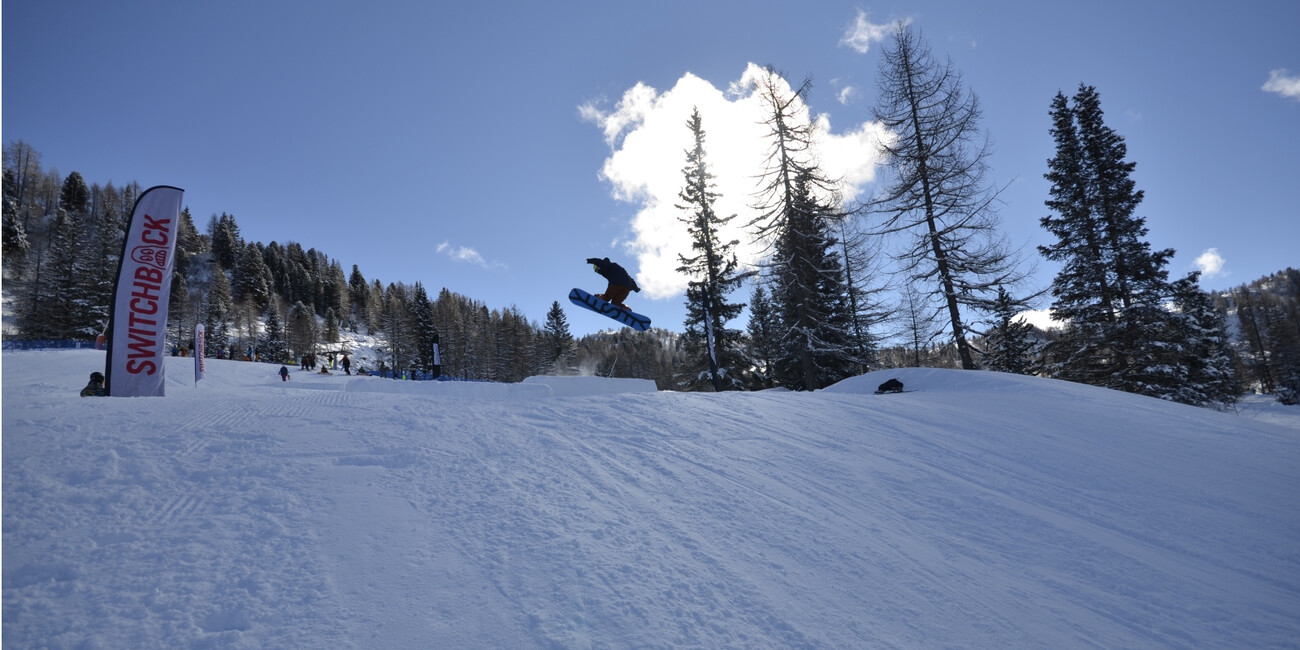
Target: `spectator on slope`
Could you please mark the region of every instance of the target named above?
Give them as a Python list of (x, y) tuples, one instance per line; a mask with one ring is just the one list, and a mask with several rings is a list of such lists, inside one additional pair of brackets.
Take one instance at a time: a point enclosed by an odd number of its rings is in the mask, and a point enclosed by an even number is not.
[(89, 383), (80, 391), (80, 396), (84, 397), (91, 396), (105, 396), (106, 392), (104, 386), (105, 379), (103, 374), (99, 372), (91, 372)]

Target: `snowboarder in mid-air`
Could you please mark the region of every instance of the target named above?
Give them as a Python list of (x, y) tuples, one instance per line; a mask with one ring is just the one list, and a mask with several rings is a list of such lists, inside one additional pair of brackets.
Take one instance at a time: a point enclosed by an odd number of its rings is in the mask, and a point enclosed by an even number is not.
[(623, 267), (607, 258), (587, 258), (587, 263), (591, 264), (596, 272), (608, 280), (608, 285), (604, 293), (593, 295), (579, 288), (572, 289), (568, 299), (576, 305), (610, 318), (639, 331), (646, 331), (652, 323), (648, 317), (631, 311), (623, 302), (631, 291), (640, 292), (640, 288)]
[(624, 309), (629, 309), (623, 302), (633, 290), (639, 293), (641, 289), (622, 266), (606, 258), (587, 258), (587, 263), (592, 264), (595, 271), (609, 282), (604, 294), (597, 293), (595, 297), (606, 301)]

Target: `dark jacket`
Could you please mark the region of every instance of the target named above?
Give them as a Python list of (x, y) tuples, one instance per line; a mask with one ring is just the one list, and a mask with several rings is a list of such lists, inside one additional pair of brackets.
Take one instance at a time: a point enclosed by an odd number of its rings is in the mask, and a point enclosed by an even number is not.
[(597, 273), (608, 280), (611, 285), (618, 286), (627, 287), (636, 292), (640, 292), (641, 289), (622, 266), (611, 261), (607, 257), (602, 259), (594, 258), (587, 258), (587, 263), (594, 265)]
[(105, 396), (105, 390), (102, 383), (92, 380), (81, 391), (79, 395), (83, 397), (90, 396)]

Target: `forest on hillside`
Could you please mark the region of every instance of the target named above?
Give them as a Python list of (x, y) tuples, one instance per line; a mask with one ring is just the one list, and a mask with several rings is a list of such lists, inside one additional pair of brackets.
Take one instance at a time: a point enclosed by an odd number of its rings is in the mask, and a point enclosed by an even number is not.
[[(457, 379), (512, 382), (537, 374), (584, 372), (608, 376), (650, 378), (662, 389), (701, 389), (698, 373), (682, 374), (690, 365), (682, 334), (657, 327), (645, 333), (623, 328), (573, 339), (558, 303), (541, 324), (513, 307), (492, 307), (443, 287), (431, 296), (422, 285), (368, 279), (355, 264), (348, 270), (328, 253), (293, 242), (246, 242), (233, 215), (213, 215), (201, 231), (182, 213), (169, 322), (169, 348), (193, 348), (193, 325), (203, 321), (210, 335), (205, 347), (213, 357), (243, 354), (250, 350), (267, 359), (296, 360), (303, 351), (343, 352), (340, 333), (347, 330), (375, 335), (386, 342), (387, 367), (428, 372), (434, 363), (427, 342), (439, 336), (443, 376)], [(140, 185), (86, 184), (76, 171), (64, 176), (27, 164), (21, 185), (10, 160), (39, 160), (39, 154), (20, 141), (6, 149), (4, 177), (5, 240), (4, 289), (12, 318), (3, 334), (6, 340), (95, 340), (107, 323), (122, 234)], [(1287, 269), (1213, 296), (1214, 307), (1228, 325), (1239, 389), (1286, 395), (1300, 361), (1300, 270)], [(946, 341), (921, 340), (915, 345), (892, 345), (876, 350), (876, 367), (961, 367), (955, 348)], [(1042, 363), (1041, 349), (1058, 334), (1025, 326), (1022, 372), (1031, 372)], [(973, 338), (976, 349), (990, 350), (988, 336)], [(22, 232), (24, 246), (12, 245), (11, 229)]]

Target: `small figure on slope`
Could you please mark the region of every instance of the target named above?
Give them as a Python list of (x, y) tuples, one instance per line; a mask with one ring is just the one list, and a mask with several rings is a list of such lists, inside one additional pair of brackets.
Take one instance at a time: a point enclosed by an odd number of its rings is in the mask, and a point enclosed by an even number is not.
[(91, 372), (90, 379), (86, 387), (81, 390), (80, 394), (82, 397), (93, 396), (105, 396), (106, 392), (104, 386), (105, 379), (103, 374), (99, 372)]
[(606, 301), (624, 309), (629, 309), (623, 302), (633, 290), (639, 293), (641, 289), (622, 266), (606, 258), (587, 258), (587, 263), (592, 264), (595, 271), (609, 282), (604, 294), (593, 294), (598, 298)]

